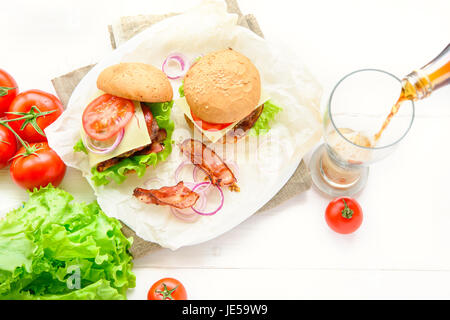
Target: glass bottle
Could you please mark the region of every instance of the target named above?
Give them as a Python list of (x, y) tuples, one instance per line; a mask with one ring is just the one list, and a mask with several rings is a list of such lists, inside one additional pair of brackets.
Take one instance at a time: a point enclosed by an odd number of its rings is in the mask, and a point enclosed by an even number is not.
[(377, 142), (395, 114), (397, 114), (400, 107), (401, 103), (408, 100), (413, 101), (421, 100), (427, 97), (434, 91), (446, 85), (450, 84), (450, 43), (440, 54), (427, 64), (421, 68), (410, 73), (402, 79), (402, 89), (399, 98), (392, 108), (388, 116), (384, 122), (380, 130), (374, 135), (374, 141)]
[(414, 101), (423, 99), (429, 96), (433, 91), (446, 85), (450, 84), (450, 43), (439, 55), (430, 62), (421, 68), (410, 73), (402, 80), (403, 84), (403, 100), (414, 100)]

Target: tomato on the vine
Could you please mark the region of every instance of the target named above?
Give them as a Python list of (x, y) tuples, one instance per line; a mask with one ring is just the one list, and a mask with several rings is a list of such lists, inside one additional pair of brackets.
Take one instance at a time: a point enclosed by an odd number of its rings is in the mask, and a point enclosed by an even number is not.
[(18, 87), (16, 82), (12, 76), (4, 70), (0, 68), (0, 117), (3, 117), (8, 109), (11, 103), (16, 96), (18, 92)]
[(147, 299), (150, 300), (187, 300), (187, 293), (185, 288), (181, 282), (173, 278), (163, 278), (156, 282), (152, 286), (148, 292)]
[(0, 125), (0, 169), (1, 169), (7, 166), (11, 158), (16, 154), (17, 148), (17, 142), (15, 137), (13, 133), (6, 127), (2, 125)]
[(35, 188), (44, 187), (51, 183), (53, 186), (57, 186), (61, 183), (66, 171), (66, 166), (56, 153), (55, 151), (50, 148), (47, 142), (41, 142), (32, 144), (26, 147), (21, 147), (13, 159), (10, 168), (10, 174), (14, 182), (18, 185), (26, 189), (31, 190)]
[(9, 123), (12, 128), (21, 138), (30, 143), (48, 141), (44, 133), (44, 129), (56, 120), (61, 115), (64, 110), (62, 103), (57, 97), (52, 94), (39, 90), (34, 89), (23, 92), (17, 95), (12, 102), (7, 113), (8, 120), (16, 120)]
[(363, 217), (362, 209), (358, 202), (354, 199), (347, 197), (340, 197), (335, 199), (330, 202), (326, 209), (325, 218), (327, 223), (331, 229), (338, 233), (344, 234), (348, 234), (353, 232), (357, 230), (362, 223)]

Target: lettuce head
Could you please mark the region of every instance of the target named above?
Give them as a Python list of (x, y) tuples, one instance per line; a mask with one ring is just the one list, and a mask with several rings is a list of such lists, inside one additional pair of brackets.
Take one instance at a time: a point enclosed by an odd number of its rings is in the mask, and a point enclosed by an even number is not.
[(60, 189), (49, 186), (32, 192), (28, 201), (19, 208), (8, 213), (4, 219), (0, 220), (0, 299), (43, 300), (126, 299), (126, 289), (135, 287), (135, 276), (132, 271), (132, 257), (128, 250), (133, 242), (122, 234), (120, 221), (107, 217), (101, 210), (97, 203), (86, 204), (73, 202), (73, 197), (68, 193)]

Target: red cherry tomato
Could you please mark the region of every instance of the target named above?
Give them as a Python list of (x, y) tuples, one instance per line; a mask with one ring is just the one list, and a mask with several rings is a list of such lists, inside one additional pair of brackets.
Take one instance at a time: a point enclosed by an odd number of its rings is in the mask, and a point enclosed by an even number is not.
[(233, 123), (212, 123), (204, 121), (199, 118), (192, 113), (192, 110), (191, 113), (192, 118), (198, 126), (200, 126), (203, 130), (210, 131), (220, 131), (226, 128), (232, 124)]
[(12, 101), (16, 96), (18, 92), (18, 87), (16, 82), (13, 77), (4, 70), (0, 68), (0, 117), (3, 117), (8, 109)]
[(326, 221), (330, 228), (336, 232), (343, 234), (347, 234), (351, 233), (355, 231), (359, 228), (362, 223), (363, 217), (362, 209), (358, 202), (354, 199), (347, 197), (340, 197), (335, 199), (330, 202), (326, 209), (325, 216)]
[(16, 154), (17, 148), (17, 142), (15, 137), (13, 133), (8, 129), (2, 125), (0, 125), (0, 169), (1, 169), (7, 166), (11, 158)]
[[(30, 143), (47, 141), (47, 138), (43, 134), (43, 130), (57, 119), (61, 115), (64, 110), (63, 106), (59, 99), (52, 94), (39, 90), (28, 90), (17, 95), (10, 105), (7, 115), (8, 119), (16, 119), (22, 117), (27, 114), (29, 118), (27, 119), (9, 122), (10, 125), (19, 136), (24, 140)], [(12, 115), (10, 112), (16, 113)]]
[(118, 97), (108, 94), (104, 94), (91, 102), (86, 108), (82, 117), (83, 127), (86, 134), (96, 141), (104, 141), (109, 139), (116, 135), (120, 130), (126, 126), (133, 116), (135, 111), (133, 102), (130, 100)]
[(147, 300), (187, 300), (187, 293), (185, 288), (181, 282), (173, 278), (163, 278), (153, 284), (148, 293)]
[(47, 142), (42, 142), (29, 145), (33, 153), (27, 155), (27, 150), (23, 147), (18, 151), (10, 166), (10, 174), (14, 182), (18, 185), (26, 189), (31, 190), (35, 188), (44, 187), (50, 183), (54, 186), (58, 186), (61, 182), (66, 172), (66, 166), (56, 153), (56, 152), (49, 147)]

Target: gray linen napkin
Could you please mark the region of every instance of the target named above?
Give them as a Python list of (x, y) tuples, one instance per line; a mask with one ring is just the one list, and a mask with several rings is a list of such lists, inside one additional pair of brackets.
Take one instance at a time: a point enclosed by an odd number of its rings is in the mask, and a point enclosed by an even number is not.
[[(110, 34), (111, 44), (114, 50), (119, 45), (151, 25), (171, 16), (175, 15), (175, 12), (163, 15), (141, 15), (121, 18), (118, 24), (108, 27)], [(257, 212), (261, 212), (275, 207), (294, 196), (308, 190), (311, 186), (311, 178), (308, 170), (303, 159), (292, 176), (279, 192)], [(94, 65), (89, 65), (53, 79), (52, 82), (57, 94), (65, 106), (66, 106), (73, 91), (77, 85), (81, 80)], [(146, 254), (152, 250), (160, 247), (158, 244), (146, 241), (136, 235), (136, 233), (124, 224), (122, 230), (126, 237), (133, 237), (134, 241), (130, 251), (135, 259)], [(228, 12), (238, 14), (238, 24), (248, 28), (263, 38), (263, 34), (254, 16), (250, 14), (244, 16), (240, 10), (236, 0), (226, 0)]]

